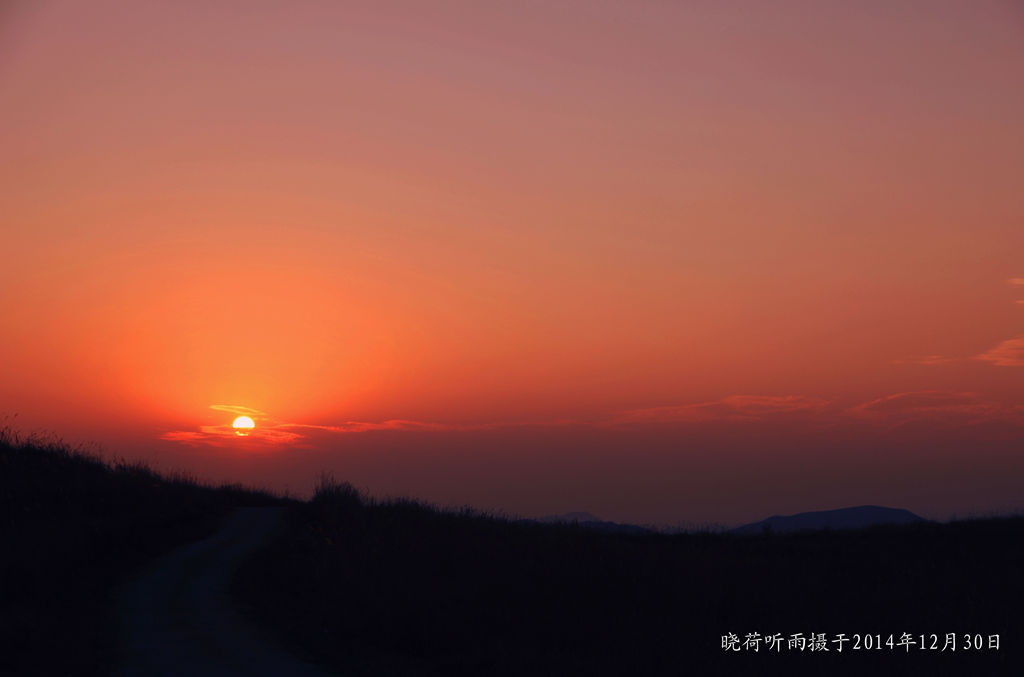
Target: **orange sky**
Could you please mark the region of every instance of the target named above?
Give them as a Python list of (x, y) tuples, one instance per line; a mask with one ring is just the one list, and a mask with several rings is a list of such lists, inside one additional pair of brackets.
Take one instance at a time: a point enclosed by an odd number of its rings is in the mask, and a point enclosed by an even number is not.
[[(26, 430), (45, 429), (174, 468), (305, 491), (322, 467), (370, 489), (530, 514), (586, 509), (608, 518), (658, 522), (755, 519), (773, 513), (882, 501), (933, 515), (1013, 507), (1024, 486), (1024, 87), (1024, 11), (1014, 2), (507, 2), (10, 2), (0, 6), (0, 323), (0, 409)], [(257, 431), (247, 439), (221, 433), (237, 412), (255, 412)], [(876, 475), (866, 463), (884, 455)]]

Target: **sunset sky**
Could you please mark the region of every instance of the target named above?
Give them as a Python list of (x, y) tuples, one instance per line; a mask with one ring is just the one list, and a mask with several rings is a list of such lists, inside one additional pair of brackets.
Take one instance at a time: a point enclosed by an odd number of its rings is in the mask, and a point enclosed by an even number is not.
[[(22, 432), (42, 430), (169, 469), (307, 494), (323, 469), (376, 495), (403, 495), (530, 516), (581, 510), (619, 521), (667, 524), (738, 523), (775, 514), (867, 504), (891, 505), (933, 517), (1024, 508), (1024, 9), (1015, 1), (713, 2), (607, 1), (415, 2), (13, 0), (0, 4), (0, 406)], [(235, 435), (229, 424), (243, 414), (257, 422), (249, 435)]]

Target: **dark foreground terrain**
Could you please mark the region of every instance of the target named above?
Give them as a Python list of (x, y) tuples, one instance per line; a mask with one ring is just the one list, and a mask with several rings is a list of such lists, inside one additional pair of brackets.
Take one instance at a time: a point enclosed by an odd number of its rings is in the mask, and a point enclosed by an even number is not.
[(239, 564), (266, 543), (281, 525), (282, 507), (244, 507), (233, 510), (213, 536), (177, 548), (150, 563), (122, 587), (118, 596), (118, 616), (120, 621), (121, 649), (115, 672), (116, 677), (326, 677), (331, 673), (320, 669), (281, 646), (277, 638), (263, 631), (238, 611), (226, 591)]
[[(136, 464), (108, 464), (41, 440), (21, 441), (6, 433), (0, 447), (0, 675), (112, 675), (120, 652), (118, 599), (139, 580), (173, 602), (175, 593), (156, 589), (165, 562), (203, 552), (239, 530), (230, 528), (240, 507), (278, 505), (270, 545), (245, 559), (231, 586), (233, 611), (196, 599), (193, 608), (239, 615), (291, 655), (343, 676), (494, 675), (676, 675), (805, 674), (1020, 675), (1024, 557), (1024, 518), (1007, 518), (878, 527), (854, 531), (743, 535), (723, 533), (674, 534), (602, 531), (571, 525), (510, 521), (469, 511), (443, 511), (411, 501), (373, 501), (342, 484), (325, 482), (313, 500), (303, 504), (236, 487), (205, 487), (188, 478), (166, 478)], [(828, 652), (788, 648), (792, 634), (826, 634)], [(748, 633), (784, 636), (781, 650), (748, 641)], [(1000, 649), (967, 649), (981, 636), (984, 646), (998, 633)], [(722, 649), (722, 636), (734, 633), (739, 651)], [(216, 614), (200, 611), (189, 621), (207, 625)], [(144, 661), (153, 640), (143, 638), (135, 647)], [(956, 651), (941, 651), (948, 633), (955, 633)], [(175, 586), (200, 590), (186, 574)], [(914, 643), (908, 649), (898, 644), (904, 632)], [(141, 620), (149, 617), (144, 606), (134, 610)], [(258, 650), (237, 652), (254, 660)], [(850, 641), (836, 644), (840, 632)]]
[(43, 675), (83, 676), (112, 674), (119, 659), (119, 627), (115, 599), (121, 585), (141, 567), (177, 546), (206, 537), (218, 529), (222, 518), (234, 507), (285, 503), (267, 494), (231, 486), (214, 488), (201, 485), (190, 477), (165, 477), (138, 463), (107, 463), (55, 441), (37, 438), (20, 439), (11, 430), (0, 430), (0, 675)]
[[(249, 561), (236, 580), (235, 594), (262, 622), (345, 676), (388, 675), (527, 675), (954, 674), (1020, 674), (1024, 578), (1024, 518), (1011, 518), (877, 527), (861, 530), (776, 535), (611, 533), (571, 526), (506, 521), (468, 511), (446, 512), (409, 501), (374, 502), (343, 485), (324, 486), (309, 504), (298, 506), (287, 517), (290, 527), (274, 545)], [(741, 649), (748, 633), (827, 634), (829, 652), (791, 649)], [(963, 645), (964, 634), (1000, 635), (1000, 650), (966, 650)], [(723, 651), (721, 637), (730, 632), (739, 637), (741, 651)], [(862, 649), (833, 642), (838, 633), (861, 636)], [(947, 633), (956, 633), (957, 651), (941, 651)], [(911, 649), (897, 646), (903, 632), (913, 635)], [(937, 649), (919, 649), (922, 633), (929, 648), (936, 634)], [(883, 648), (865, 650), (866, 634)]]

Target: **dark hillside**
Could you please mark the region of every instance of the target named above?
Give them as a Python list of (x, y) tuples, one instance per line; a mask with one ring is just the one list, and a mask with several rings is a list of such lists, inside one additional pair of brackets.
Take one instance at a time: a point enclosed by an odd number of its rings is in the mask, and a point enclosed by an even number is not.
[(232, 506), (281, 502), (272, 496), (238, 487), (208, 488), (187, 477), (165, 477), (140, 464), (123, 463), (109, 464), (58, 442), (39, 438), (21, 439), (9, 429), (0, 431), (0, 641), (0, 675), (108, 675), (116, 640), (116, 625), (110, 604), (113, 590), (139, 565), (176, 545), (201, 538), (215, 529), (221, 516)]
[[(1021, 603), (1024, 598), (1024, 519), (1012, 518), (778, 535), (611, 533), (574, 526), (506, 521), (469, 511), (446, 512), (409, 501), (374, 502), (343, 485), (323, 487), (314, 500), (291, 511), (289, 533), (243, 568), (234, 592), (268, 626), (346, 675), (459, 676), (754, 674), (1012, 674), (1011, 666), (1020, 665)], [(749, 633), (880, 635), (912, 635), (956, 633), (1001, 634), (1001, 650), (988, 653), (890, 650), (830, 652), (724, 652), (720, 638), (730, 631), (742, 639)]]
[(874, 506), (857, 506), (832, 510), (807, 512), (790, 515), (776, 515), (757, 522), (737, 527), (731, 531), (740, 534), (758, 534), (768, 531), (776, 533), (796, 532), (806, 530), (833, 529), (859, 529), (871, 526), (887, 524), (910, 524), (924, 520), (908, 510)]
[[(376, 675), (702, 675), (763, 674), (1015, 674), (1020, 664), (1021, 602), (1024, 598), (1024, 518), (879, 526), (860, 530), (744, 535), (724, 533), (673, 534), (609, 532), (578, 525), (511, 521), (468, 510), (445, 511), (412, 501), (373, 501), (344, 485), (325, 484), (310, 503), (291, 502), (279, 539), (244, 565), (232, 588), (237, 603), (299, 653), (354, 677)], [(117, 587), (140, 566), (177, 545), (207, 536), (230, 507), (284, 502), (278, 498), (236, 487), (207, 488), (186, 477), (164, 477), (139, 464), (108, 464), (49, 440), (19, 440), (7, 431), (0, 440), (0, 675), (104, 675), (112, 666), (117, 629), (110, 602)], [(733, 632), (741, 639), (751, 632), (791, 634), (902, 635), (958, 634), (958, 652), (890, 650), (813, 652), (722, 651), (721, 636)], [(964, 633), (1001, 636), (1000, 651), (966, 651), (962, 646)]]

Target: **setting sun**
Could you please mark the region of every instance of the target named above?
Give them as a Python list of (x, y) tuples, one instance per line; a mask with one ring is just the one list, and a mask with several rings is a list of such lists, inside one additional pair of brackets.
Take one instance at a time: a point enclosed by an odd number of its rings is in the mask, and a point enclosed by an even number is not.
[(243, 433), (254, 428), (256, 423), (248, 416), (240, 416), (233, 421), (232, 426), (236, 431), (236, 432)]

